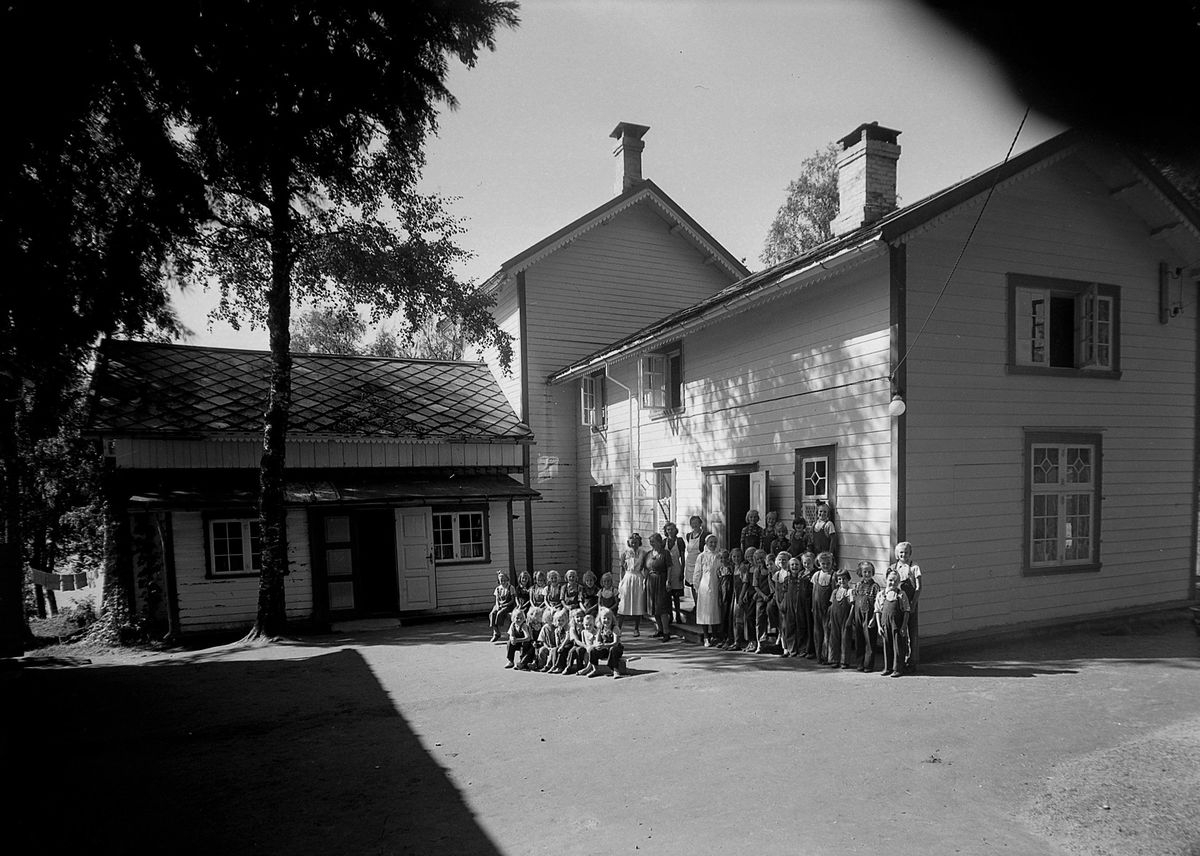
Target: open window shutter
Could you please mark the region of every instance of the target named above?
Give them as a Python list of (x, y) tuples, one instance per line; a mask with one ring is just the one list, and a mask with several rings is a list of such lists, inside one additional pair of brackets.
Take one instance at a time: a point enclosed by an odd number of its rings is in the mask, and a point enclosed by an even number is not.
[(1098, 368), (1097, 352), (1098, 290), (1097, 284), (1092, 284), (1088, 289), (1077, 297), (1075, 307), (1076, 320), (1077, 366), (1081, 368)]
[(580, 388), (580, 416), (582, 426), (595, 426), (595, 380), (591, 377), (582, 377)]
[(649, 409), (662, 409), (666, 407), (667, 358), (662, 354), (647, 354), (642, 359), (642, 391), (642, 407)]
[(1019, 365), (1044, 366), (1048, 364), (1047, 337), (1049, 294), (1043, 291), (1025, 288), (1016, 288), (1014, 297), (1015, 301), (1014, 313), (1015, 333), (1015, 361)]

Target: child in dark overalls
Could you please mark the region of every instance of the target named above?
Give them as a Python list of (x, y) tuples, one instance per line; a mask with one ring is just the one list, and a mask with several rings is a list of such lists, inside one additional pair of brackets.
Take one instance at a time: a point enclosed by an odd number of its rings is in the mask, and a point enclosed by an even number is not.
[(876, 597), (881, 590), (874, 578), (875, 568), (871, 562), (861, 561), (858, 565), (859, 581), (853, 589), (854, 606), (848, 628), (859, 650), (859, 663), (857, 670), (861, 672), (872, 672), (874, 668), (874, 647), (876, 635), (874, 619)]
[(899, 574), (894, 571), (889, 571), (886, 578), (887, 588), (876, 597), (875, 620), (883, 641), (883, 669), (882, 676), (900, 677), (902, 673), (910, 608), (906, 594), (901, 590)]
[(851, 587), (851, 573), (843, 568), (836, 575), (838, 583), (832, 594), (829, 613), (829, 631), (830, 667), (849, 669), (852, 646), (846, 635), (853, 606), (853, 591)]
[(799, 655), (807, 659), (816, 659), (816, 651), (813, 624), (813, 593), (812, 576), (816, 572), (815, 555), (812, 551), (806, 551), (800, 557), (801, 564), (799, 593), (801, 609), (805, 618), (804, 622), (803, 635), (799, 643)]
[(781, 657), (791, 656), (795, 643), (795, 635), (794, 631), (795, 621), (791, 609), (789, 564), (792, 556), (785, 550), (780, 550), (775, 557), (775, 571), (772, 576), (772, 586), (775, 609), (778, 619), (778, 639)]
[(735, 558), (733, 570), (732, 619), (732, 649), (737, 650), (749, 650), (752, 633), (747, 631), (752, 608), (752, 573), (749, 563), (743, 559), (741, 548), (736, 548), (730, 553)]
[(829, 606), (835, 581), (833, 574), (833, 554), (827, 551), (817, 555), (818, 570), (812, 576), (813, 590), (812, 625), (813, 643), (815, 648), (817, 663), (822, 664), (830, 664), (827, 635), (827, 627)]

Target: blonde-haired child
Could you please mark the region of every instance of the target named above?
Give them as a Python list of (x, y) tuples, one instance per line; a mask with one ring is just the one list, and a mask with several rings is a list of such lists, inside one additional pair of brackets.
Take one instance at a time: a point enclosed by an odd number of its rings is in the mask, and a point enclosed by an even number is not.
[(557, 570), (552, 569), (547, 574), (546, 597), (546, 605), (551, 608), (556, 610), (564, 606), (561, 578)]
[(828, 637), (828, 620), (829, 606), (835, 581), (833, 571), (833, 554), (827, 551), (817, 555), (817, 570), (812, 576), (812, 627), (813, 641), (817, 662), (821, 664), (829, 664)]
[(568, 631), (570, 643), (570, 647), (567, 653), (567, 664), (563, 672), (565, 674), (575, 674), (585, 667), (588, 661), (588, 649), (584, 639), (585, 623), (585, 614), (582, 609), (570, 610), (570, 623)]
[(919, 641), (918, 624), (919, 602), (922, 590), (922, 574), (920, 566), (912, 561), (913, 546), (911, 542), (903, 541), (897, 544), (895, 550), (896, 560), (889, 570), (894, 570), (899, 574), (901, 588), (907, 596), (910, 604), (908, 623), (907, 648), (905, 659), (905, 665), (910, 672), (917, 672), (919, 653)]
[[(532, 668), (532, 660), (534, 652), (534, 639), (529, 630), (525, 611), (514, 609), (508, 635), (506, 669), (515, 668), (528, 671)], [(520, 664), (515, 666), (515, 655), (519, 650), (521, 654)]]
[(598, 670), (600, 662), (603, 660), (611, 675), (616, 679), (625, 673), (622, 665), (623, 647), (620, 640), (620, 631), (617, 625), (615, 613), (603, 607), (599, 612), (595, 643), (590, 652), (590, 661), (593, 674)]
[(511, 583), (506, 571), (500, 570), (497, 574), (497, 585), (494, 591), (494, 604), (489, 613), (489, 623), (492, 633), (490, 641), (495, 642), (501, 639), (501, 627), (505, 619), (509, 619), (516, 605), (516, 589)]
[(598, 607), (611, 609), (615, 616), (619, 602), (619, 591), (614, 584), (614, 578), (612, 572), (605, 572), (600, 579), (600, 588), (598, 592), (597, 599)]
[(581, 598), (581, 605), (585, 611), (596, 615), (599, 607), (599, 590), (595, 574), (589, 570), (584, 573), (582, 582), (580, 600)]
[[(569, 637), (568, 630), (569, 614), (564, 608), (554, 612), (548, 609), (544, 613), (545, 619), (539, 637), (538, 664), (542, 672), (561, 672), (565, 665), (566, 653), (569, 649)], [(568, 645), (564, 647), (564, 639)]]
[(886, 576), (886, 588), (877, 595), (875, 606), (875, 621), (883, 642), (883, 669), (882, 676), (900, 677), (903, 669), (902, 659), (904, 655), (907, 633), (910, 607), (907, 596), (901, 588), (899, 574), (894, 570), (889, 570)]

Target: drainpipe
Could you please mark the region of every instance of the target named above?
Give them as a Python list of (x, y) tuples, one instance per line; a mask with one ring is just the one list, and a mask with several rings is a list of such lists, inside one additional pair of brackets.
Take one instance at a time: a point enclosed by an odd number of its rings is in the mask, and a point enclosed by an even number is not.
[[(636, 499), (636, 489), (640, 460), (640, 404), (633, 390), (614, 378), (609, 373), (609, 365), (606, 361), (604, 365), (604, 375), (606, 383), (611, 382), (626, 391), (629, 403), (630, 461), (631, 480), (630, 485), (630, 519), (629, 524), (631, 532), (635, 521)], [(636, 421), (636, 430), (634, 421), (635, 407), (639, 416)]]

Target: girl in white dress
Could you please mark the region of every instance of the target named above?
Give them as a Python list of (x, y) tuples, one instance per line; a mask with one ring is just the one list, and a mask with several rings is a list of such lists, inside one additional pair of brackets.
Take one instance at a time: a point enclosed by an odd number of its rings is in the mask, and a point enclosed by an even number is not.
[(622, 574), (618, 587), (619, 595), (619, 602), (617, 615), (618, 627), (623, 627), (625, 617), (632, 617), (634, 621), (634, 636), (640, 636), (640, 618), (647, 613), (645, 586), (645, 572), (641, 562), (641, 556), (649, 550), (643, 546), (641, 536), (634, 532), (627, 541), (627, 548), (621, 554)]
[(706, 539), (704, 549), (697, 558), (693, 572), (693, 583), (697, 602), (696, 621), (702, 629), (704, 636), (703, 643), (705, 647), (711, 646), (713, 637), (722, 622), (719, 582), (720, 558), (717, 552), (718, 537), (710, 534)]

